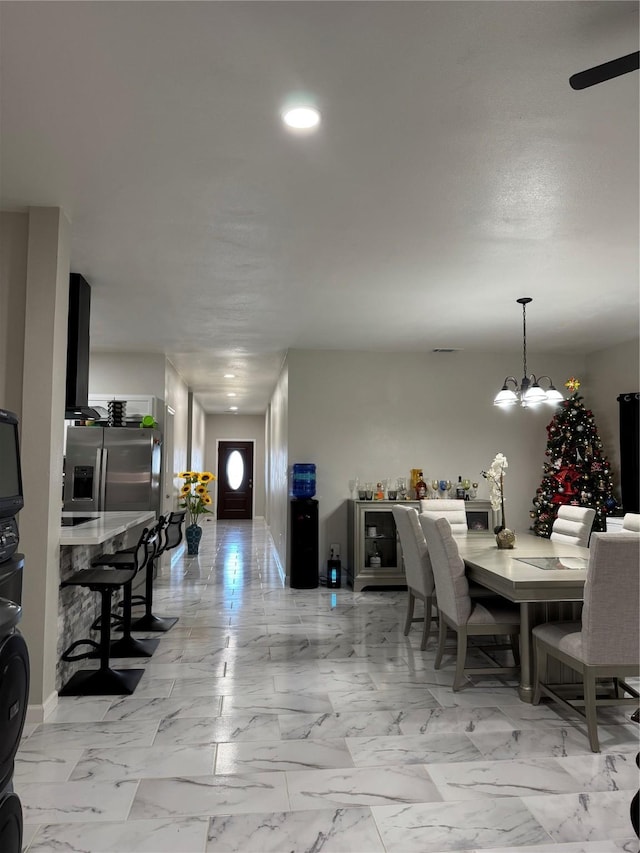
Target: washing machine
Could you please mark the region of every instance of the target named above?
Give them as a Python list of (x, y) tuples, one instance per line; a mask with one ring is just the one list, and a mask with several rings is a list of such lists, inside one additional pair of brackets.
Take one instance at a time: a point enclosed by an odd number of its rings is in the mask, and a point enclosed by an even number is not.
[(13, 789), (13, 779), (14, 761), (20, 742), (26, 715), (29, 690), (29, 661), (27, 647), (23, 637), (17, 628), (22, 612), (21, 607), (8, 599), (0, 598), (0, 852), (5, 853), (20, 853), (22, 846), (23, 823), (22, 810), (19, 798)]

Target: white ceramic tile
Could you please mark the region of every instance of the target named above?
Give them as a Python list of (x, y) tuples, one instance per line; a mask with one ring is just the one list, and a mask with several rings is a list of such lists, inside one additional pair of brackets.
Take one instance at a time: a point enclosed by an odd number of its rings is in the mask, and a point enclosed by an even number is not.
[(196, 815), (241, 814), (254, 812), (257, 803), (271, 811), (289, 811), (289, 801), (284, 773), (268, 772), (224, 776), (186, 777), (171, 779), (141, 780), (129, 816), (130, 820), (151, 819)]
[(378, 710), (404, 711), (414, 708), (430, 708), (439, 707), (438, 703), (426, 686), (415, 689), (397, 689), (379, 690), (374, 692), (366, 691), (360, 691), (330, 690), (329, 695), (333, 709), (337, 712), (354, 712)]
[(58, 747), (48, 746), (44, 749), (38, 750), (31, 749), (29, 743), (25, 742), (20, 747), (14, 763), (14, 779), (22, 783), (67, 781), (76, 764), (83, 755), (83, 749), (73, 749), (63, 745)]
[(194, 717), (217, 716), (220, 709), (220, 696), (190, 697), (180, 697), (178, 690), (178, 694), (168, 698), (136, 698), (135, 695), (115, 701), (105, 717), (106, 721), (120, 721), (157, 720), (178, 717)]
[(266, 741), (279, 739), (280, 733), (276, 714), (237, 714), (206, 718), (174, 718), (161, 720), (153, 745), (192, 744), (212, 744), (218, 742), (257, 741)]
[(49, 748), (57, 749), (61, 746), (72, 748), (88, 748), (104, 746), (150, 746), (155, 736), (158, 724), (157, 720), (144, 720), (140, 721), (120, 721), (93, 723), (68, 723), (40, 724), (27, 740), (29, 750), (45, 750)]
[(563, 769), (578, 781), (580, 791), (607, 791), (626, 790), (633, 791), (637, 790), (639, 785), (638, 771), (634, 753), (591, 754), (582, 756), (574, 756), (557, 759)]
[(628, 791), (581, 793), (539, 797), (527, 797), (522, 800), (535, 817), (556, 842), (609, 840), (617, 837), (626, 839), (629, 835), (630, 821), (629, 814), (630, 796)]
[(207, 851), (218, 853), (283, 853), (283, 851), (335, 853), (385, 853), (369, 808), (339, 808), (326, 810), (253, 814), (213, 817), (210, 822)]
[(138, 783), (134, 781), (114, 782), (91, 780), (49, 783), (20, 783), (16, 780), (15, 789), (21, 801), (25, 821), (31, 823), (43, 823), (118, 820), (126, 820)]
[(223, 743), (219, 745), (216, 762), (216, 773), (228, 774), (249, 771), (286, 770), (302, 770), (353, 767), (351, 755), (342, 738), (320, 740), (280, 740), (268, 743), (254, 742)]
[(97, 779), (104, 780), (114, 780), (171, 777), (185, 775), (207, 775), (213, 773), (216, 750), (214, 746), (162, 745), (147, 747), (108, 749), (87, 749), (69, 777), (73, 781)]
[(430, 765), (434, 763), (480, 760), (481, 755), (465, 734), (451, 733), (430, 735), (407, 735), (391, 737), (351, 737), (347, 739), (347, 744), (357, 767), (372, 766), (410, 764), (421, 764)]
[(404, 735), (415, 734), (464, 733), (470, 734), (478, 732), (513, 731), (515, 726), (500, 709), (491, 707), (469, 708), (456, 706), (444, 708), (411, 709), (404, 712), (399, 723), (400, 733)]
[(282, 737), (288, 739), (314, 739), (332, 737), (349, 737), (379, 735), (401, 735), (400, 725), (394, 711), (384, 711), (311, 714), (298, 714), (278, 715), (278, 720)]
[(53, 723), (99, 721), (104, 718), (112, 702), (111, 698), (85, 697), (60, 697), (56, 706), (46, 719), (44, 723), (49, 724)]
[(372, 812), (387, 850), (405, 853), (438, 853), (442, 851), (492, 848), (499, 845), (515, 852), (520, 846), (549, 843), (550, 837), (519, 798), (503, 798), (494, 800), (482, 800), (451, 803), (428, 803), (399, 806), (372, 806)]
[(207, 818), (173, 818), (169, 820), (149, 820), (48, 825), (40, 828), (28, 849), (30, 853), (50, 853), (54, 850), (83, 851), (90, 853), (161, 853), (205, 853), (208, 822)]
[(441, 797), (426, 770), (421, 766), (390, 767), (379, 768), (356, 768), (352, 769), (286, 772), (286, 776), (292, 809), (319, 809), (337, 806), (347, 807), (395, 803), (409, 803), (439, 801)]
[(235, 695), (222, 697), (222, 714), (230, 714), (238, 712), (245, 713), (264, 713), (285, 714), (299, 711), (304, 713), (323, 712), (332, 712), (333, 708), (326, 694), (307, 694), (303, 695), (291, 692), (287, 693), (282, 692), (262, 697), (254, 696), (241, 696)]
[(519, 761), (479, 761), (454, 764), (429, 764), (429, 772), (444, 800), (453, 801), (483, 798), (512, 797), (575, 792), (580, 790), (578, 781), (568, 773), (560, 761), (550, 758), (541, 759), (523, 759)]

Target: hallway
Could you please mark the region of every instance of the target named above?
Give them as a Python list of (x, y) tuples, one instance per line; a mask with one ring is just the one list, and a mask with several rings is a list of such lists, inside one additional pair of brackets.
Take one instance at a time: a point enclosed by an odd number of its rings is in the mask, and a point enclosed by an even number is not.
[(181, 617), (149, 660), (115, 661), (114, 666), (146, 668), (134, 696), (64, 698), (44, 724), (28, 727), (16, 763), (15, 788), (22, 801), (25, 819), (24, 850), (100, 853), (288, 853), (437, 853), (485, 850), (530, 853), (639, 853), (629, 818), (629, 804), (638, 784), (638, 729), (619, 708), (601, 714), (601, 755), (591, 754), (583, 726), (548, 706), (523, 705), (510, 682), (485, 677), (456, 695), (451, 692), (452, 658), (446, 658), (439, 673), (433, 670), (435, 638), (421, 653), (419, 625), (403, 637), (406, 591), (294, 590), (287, 588), (264, 520), (252, 522), (206, 522), (198, 558), (181, 553), (157, 577), (153, 612)]

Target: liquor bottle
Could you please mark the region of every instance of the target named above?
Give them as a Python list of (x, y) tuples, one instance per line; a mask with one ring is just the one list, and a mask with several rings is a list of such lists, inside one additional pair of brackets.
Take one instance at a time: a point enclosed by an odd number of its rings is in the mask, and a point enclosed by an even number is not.
[(426, 499), (427, 495), (427, 487), (425, 482), (423, 478), (423, 473), (424, 472), (420, 471), (418, 477), (415, 488), (417, 500)]
[(462, 483), (462, 478), (460, 474), (456, 486), (456, 499), (460, 499), (465, 500), (465, 489)]

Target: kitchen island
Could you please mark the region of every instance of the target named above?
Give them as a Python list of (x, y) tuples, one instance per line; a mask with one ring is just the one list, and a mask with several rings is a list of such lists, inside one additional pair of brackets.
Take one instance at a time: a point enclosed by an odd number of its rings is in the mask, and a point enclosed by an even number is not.
[[(63, 523), (70, 526), (61, 526), (60, 537), (60, 583), (77, 571), (91, 567), (92, 560), (105, 553), (111, 553), (136, 544), (143, 529), (156, 523), (156, 514), (152, 511), (123, 511), (119, 512), (62, 512)], [(61, 655), (74, 641), (85, 638), (98, 639), (98, 633), (90, 628), (100, 613), (100, 598), (98, 594), (82, 587), (61, 587), (59, 591), (56, 689), (60, 688), (79, 668), (87, 668), (87, 661), (67, 662), (61, 660)], [(139, 577), (138, 584), (144, 584), (144, 577)]]

